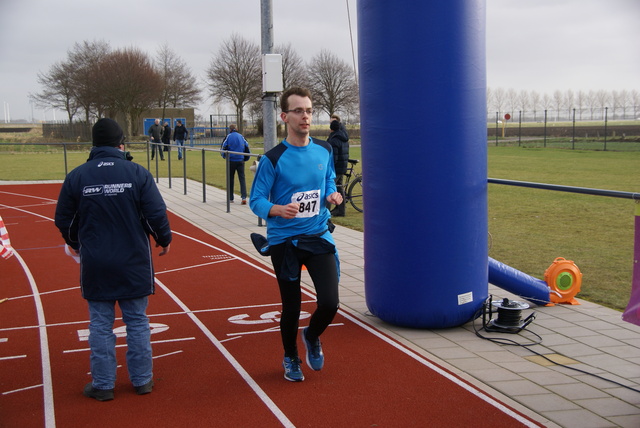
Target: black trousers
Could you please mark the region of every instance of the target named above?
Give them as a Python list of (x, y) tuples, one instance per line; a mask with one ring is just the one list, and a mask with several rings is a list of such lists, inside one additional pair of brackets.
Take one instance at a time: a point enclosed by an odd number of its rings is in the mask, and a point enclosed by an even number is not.
[(344, 175), (340, 174), (341, 175), (336, 175), (335, 182), (338, 192), (342, 195), (343, 199), (342, 203), (334, 208), (331, 212), (333, 216), (344, 216), (346, 213), (346, 200), (345, 198), (346, 190), (343, 185), (344, 181)]
[(242, 200), (247, 198), (247, 192), (245, 174), (245, 167), (244, 169), (245, 162), (243, 161), (238, 162), (234, 161), (230, 161), (229, 163), (230, 185), (230, 189), (231, 199), (233, 202), (234, 194), (234, 187), (235, 175), (237, 171), (240, 186)]
[[(317, 306), (309, 322), (308, 337), (312, 340), (320, 336), (333, 320), (339, 307), (338, 274), (335, 253), (317, 255), (295, 248), (295, 253), (301, 265), (305, 265), (315, 287), (317, 298)], [(282, 312), (280, 324), (281, 335), (285, 356), (293, 357), (298, 355), (297, 338), (301, 308), (301, 301), (300, 270), (297, 281), (288, 281), (280, 279), (279, 276), (285, 251), (285, 243), (271, 246), (271, 258), (278, 281), (282, 303)]]
[(151, 146), (151, 159), (154, 159), (156, 153), (156, 149), (157, 150), (159, 154), (161, 159), (164, 160), (164, 156), (161, 143), (153, 143), (152, 141)]

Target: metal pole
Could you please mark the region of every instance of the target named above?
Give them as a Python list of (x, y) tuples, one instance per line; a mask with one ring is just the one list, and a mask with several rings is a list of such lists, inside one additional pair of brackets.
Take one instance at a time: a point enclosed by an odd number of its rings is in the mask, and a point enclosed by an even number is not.
[(227, 207), (227, 213), (231, 212), (230, 211), (231, 190), (230, 163), (229, 157), (229, 153), (227, 150), (225, 157), (225, 161), (226, 177), (227, 199), (226, 203)]
[(202, 152), (202, 175), (203, 195), (203, 203), (206, 203), (206, 183), (205, 164), (205, 150), (203, 147)]
[(65, 178), (68, 174), (68, 170), (67, 151), (67, 146), (65, 142), (63, 145), (64, 158), (65, 170)]
[(519, 114), (519, 119), (518, 136), (518, 146), (522, 145), (521, 144), (521, 137), (522, 119), (522, 112), (520, 109)]
[(495, 145), (498, 146), (498, 130), (499, 124), (498, 126), (499, 118), (499, 112), (496, 112), (496, 120), (495, 137)]
[(502, 179), (488, 178), (488, 183), (508, 185), (522, 187), (559, 191), (584, 194), (590, 195), (603, 196), (631, 199), (636, 201), (640, 200), (640, 193), (627, 192), (590, 188), (577, 187), (542, 183), (519, 181)]
[(182, 150), (183, 154), (183, 177), (184, 195), (187, 195), (187, 165), (186, 167), (187, 159), (186, 160), (187, 155), (186, 144), (183, 144)]
[[(276, 115), (276, 93), (270, 92), (265, 92), (262, 97), (263, 111), (263, 123), (264, 145), (264, 151), (266, 152), (275, 146), (277, 138)], [(261, 49), (263, 55), (272, 53), (273, 47), (273, 21), (272, 0), (261, 0)]]
[(172, 184), (171, 171), (172, 173), (171, 166), (171, 144), (169, 144), (167, 153), (168, 161), (168, 185), (170, 189), (172, 188)]
[(544, 146), (546, 149), (547, 131), (547, 109), (545, 109), (544, 112)]
[(574, 107), (573, 112), (573, 126), (572, 145), (572, 150), (575, 149), (575, 139), (576, 123), (575, 116), (576, 110)]
[(159, 162), (160, 154), (158, 151), (158, 144), (154, 142), (154, 147), (156, 151), (155, 156), (155, 160), (156, 178), (156, 182), (159, 183)]
[(608, 113), (608, 107), (605, 107), (604, 129), (604, 151), (608, 150), (607, 149), (607, 131)]

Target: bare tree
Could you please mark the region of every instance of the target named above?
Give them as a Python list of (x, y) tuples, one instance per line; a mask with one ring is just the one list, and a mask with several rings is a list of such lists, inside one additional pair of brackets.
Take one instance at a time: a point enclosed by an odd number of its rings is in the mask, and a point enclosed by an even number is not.
[(218, 52), (211, 62), (207, 72), (208, 86), (211, 96), (216, 100), (227, 100), (233, 104), (237, 113), (239, 131), (243, 132), (244, 108), (262, 97), (262, 80), (261, 59), (259, 46), (244, 39), (239, 34), (233, 34), (229, 40), (223, 42)]
[(602, 90), (598, 90), (595, 95), (597, 104), (600, 106), (602, 113), (602, 117), (604, 120), (604, 114), (605, 108), (610, 101), (610, 96), (606, 91)]
[(517, 99), (518, 108), (522, 111), (523, 114), (528, 110), (530, 101), (530, 97), (528, 91), (524, 90), (522, 90), (518, 92)]
[(28, 95), (37, 106), (45, 108), (49, 107), (61, 110), (66, 111), (70, 122), (72, 122), (74, 117), (78, 111), (78, 106), (75, 101), (74, 96), (74, 86), (70, 64), (65, 62), (61, 62), (53, 65), (47, 73), (38, 73), (37, 78), (39, 83), (43, 88), (42, 92)]
[(174, 108), (197, 104), (201, 101), (200, 90), (197, 85), (197, 81), (184, 61), (164, 43), (159, 49), (154, 64), (163, 81), (163, 87), (160, 98), (159, 103), (163, 110), (163, 119), (164, 117), (164, 110), (168, 107)]
[(571, 112), (574, 107), (574, 102), (575, 96), (574, 92), (570, 89), (569, 89), (564, 92), (563, 99), (563, 104), (566, 109), (567, 109), (568, 113), (568, 118), (572, 118)]
[(494, 90), (493, 89), (493, 94), (494, 110), (498, 112), (502, 112), (504, 107), (506, 97), (506, 93), (504, 89), (502, 88), (498, 88)]
[(638, 109), (640, 106), (640, 93), (639, 91), (634, 89), (630, 91), (629, 99), (630, 99), (631, 104), (633, 107), (633, 118), (636, 119), (638, 118)]
[(489, 115), (489, 114), (491, 110), (491, 107), (494, 103), (493, 98), (494, 100), (494, 91), (488, 86), (487, 85), (486, 92), (486, 115), (488, 119)]
[(309, 76), (309, 85), (313, 95), (314, 103), (317, 109), (323, 110), (329, 115), (342, 111), (346, 112), (352, 109), (358, 102), (358, 90), (352, 69), (345, 61), (341, 60), (334, 54), (327, 50), (322, 50), (319, 54), (313, 57), (307, 67), (307, 72)]
[(151, 59), (144, 53), (136, 48), (129, 48), (116, 51), (108, 55), (101, 61), (99, 70), (100, 88), (111, 116), (121, 113), (125, 116), (127, 133), (131, 136), (133, 128), (132, 124), (137, 123), (142, 113), (157, 104), (158, 96), (161, 92), (163, 87), (162, 77), (154, 69)]
[(101, 93), (98, 89), (99, 85), (96, 75), (98, 71), (99, 64), (106, 55), (112, 50), (106, 41), (97, 41), (91, 42), (85, 41), (81, 43), (75, 43), (73, 49), (68, 52), (69, 63), (71, 68), (74, 88), (74, 98), (77, 105), (84, 110), (85, 120), (88, 123), (91, 116), (102, 116), (104, 111), (104, 104), (101, 98)]
[(556, 113), (556, 121), (560, 120), (559, 119), (560, 112), (561, 108), (563, 105), (563, 96), (561, 91), (556, 89), (553, 93), (553, 102), (555, 107)]
[(283, 82), (283, 88), (298, 87), (306, 87), (310, 85), (307, 80), (305, 67), (302, 59), (290, 44), (276, 46), (275, 52), (282, 54)]
[(625, 103), (627, 95), (626, 91), (615, 91), (615, 90), (611, 92), (610, 98), (612, 103), (612, 119), (616, 119), (616, 113), (621, 110), (624, 118), (625, 107)]
[(548, 111), (553, 104), (553, 99), (546, 93), (542, 94), (541, 105), (545, 111), (545, 112)]
[(584, 91), (580, 90), (576, 95), (575, 99), (575, 103), (577, 110), (578, 108), (579, 116), (579, 120), (582, 120), (582, 114), (583, 108), (584, 108), (587, 101), (587, 95)]
[(100, 115), (103, 106), (100, 101), (100, 93), (97, 89), (98, 83), (96, 77), (99, 62), (110, 50), (109, 45), (103, 41), (75, 43), (72, 49), (67, 52), (67, 60), (53, 65), (48, 73), (38, 73), (38, 81), (43, 87), (43, 91), (30, 97), (39, 105), (59, 108), (66, 111), (70, 121), (82, 110), (87, 123), (92, 115)]
[(537, 113), (538, 109), (541, 105), (541, 99), (542, 95), (539, 92), (535, 91), (531, 91), (530, 98), (531, 96), (531, 102), (534, 115), (533, 120), (537, 122)]
[(511, 114), (515, 109), (517, 105), (517, 93), (514, 88), (509, 88), (506, 94), (508, 102), (509, 107), (509, 111), (507, 111), (507, 114), (510, 110)]

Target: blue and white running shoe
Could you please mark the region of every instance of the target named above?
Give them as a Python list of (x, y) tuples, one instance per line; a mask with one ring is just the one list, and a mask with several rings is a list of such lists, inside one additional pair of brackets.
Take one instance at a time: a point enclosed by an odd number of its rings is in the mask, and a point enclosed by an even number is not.
[(298, 357), (292, 358), (285, 356), (283, 362), (284, 374), (284, 378), (289, 381), (296, 382), (300, 382), (304, 380), (304, 376), (301, 369), (301, 361)]
[(315, 343), (312, 343), (307, 339), (306, 334), (309, 327), (305, 327), (301, 333), (306, 350), (306, 362), (309, 367), (314, 371), (318, 371), (322, 369), (324, 364), (324, 356), (320, 340), (316, 339)]

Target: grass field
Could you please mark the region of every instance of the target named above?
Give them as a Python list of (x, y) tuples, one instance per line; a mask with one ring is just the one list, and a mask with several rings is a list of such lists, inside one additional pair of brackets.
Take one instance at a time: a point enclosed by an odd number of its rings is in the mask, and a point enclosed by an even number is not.
[[(488, 188), (490, 256), (514, 268), (542, 279), (544, 272), (557, 256), (575, 261), (583, 273), (582, 289), (578, 297), (620, 310), (626, 306), (630, 293), (633, 262), (634, 210), (635, 204), (632, 200), (490, 184)], [(510, 147), (494, 147), (488, 144), (488, 177), (640, 193), (640, 152), (592, 151)], [(12, 146), (0, 146), (0, 180), (63, 180), (65, 173), (64, 153), (59, 146), (51, 145), (44, 148), (37, 146), (21, 146), (21, 151)], [(202, 181), (202, 166), (204, 162), (207, 183), (225, 189), (225, 164), (218, 152), (197, 150), (187, 153), (187, 177)], [(86, 161), (89, 148), (78, 146), (67, 151), (67, 165), (68, 171)], [(336, 223), (363, 231), (363, 215), (348, 207), (346, 217), (334, 219)], [(173, 150), (171, 176), (176, 179), (174, 186), (178, 187), (183, 176), (183, 162), (179, 162)], [(135, 145), (130, 147), (135, 161), (147, 166), (147, 153)], [(167, 177), (169, 162), (158, 162), (158, 175)], [(361, 147), (351, 147), (351, 158), (360, 158)], [(248, 187), (254, 175), (247, 170)], [(151, 171), (156, 174), (156, 163), (152, 162)], [(254, 146), (253, 153), (260, 153), (260, 149)]]

